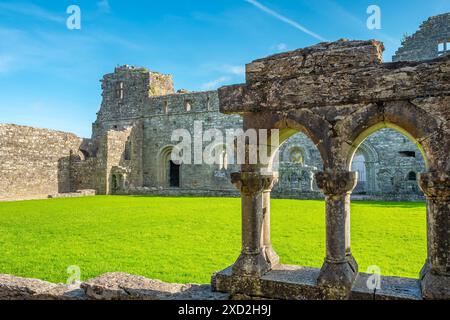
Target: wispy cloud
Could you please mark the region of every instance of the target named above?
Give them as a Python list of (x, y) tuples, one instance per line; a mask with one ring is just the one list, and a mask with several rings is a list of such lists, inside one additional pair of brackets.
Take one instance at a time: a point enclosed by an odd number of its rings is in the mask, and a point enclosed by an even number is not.
[(223, 84), (231, 80), (231, 78), (227, 76), (223, 76), (209, 82), (203, 84), (201, 87), (204, 90), (209, 90), (214, 89)]
[(97, 6), (100, 11), (104, 13), (110, 13), (111, 11), (111, 7), (108, 0), (101, 0), (97, 2)]
[(217, 68), (217, 70), (225, 73), (240, 76), (245, 74), (245, 66), (229, 65), (224, 65)]
[(53, 22), (58, 23), (65, 23), (65, 16), (62, 14), (59, 15), (44, 9), (40, 7), (33, 4), (27, 3), (19, 3), (7, 2), (5, 3), (0, 3), (0, 11), (13, 13), (17, 14), (24, 15), (35, 18), (40, 20), (44, 20)]
[(247, 2), (251, 4), (260, 10), (287, 24), (321, 41), (328, 41), (328, 40), (308, 29), (297, 22), (284, 16), (265, 6), (259, 2), (255, 0), (244, 0)]
[(270, 50), (273, 51), (280, 52), (288, 50), (288, 46), (284, 43), (280, 43), (278, 44), (277, 44), (271, 47)]

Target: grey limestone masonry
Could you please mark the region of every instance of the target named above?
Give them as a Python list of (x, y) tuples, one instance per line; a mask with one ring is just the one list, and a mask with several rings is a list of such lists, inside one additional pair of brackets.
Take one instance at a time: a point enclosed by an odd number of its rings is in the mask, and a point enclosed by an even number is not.
[(393, 57), (393, 61), (418, 61), (422, 60), (433, 59), (450, 52), (450, 12), (436, 16), (430, 17), (427, 21), (423, 22), (418, 31), (409, 37), (407, 34), (402, 42), (402, 45)]
[[(170, 160), (171, 151), (177, 142), (170, 140), (175, 129), (187, 129), (194, 137), (194, 122), (201, 122), (204, 130), (219, 129), (225, 137), (227, 129), (243, 129), (243, 121), (240, 115), (225, 115), (219, 111), (218, 91), (196, 92), (174, 91), (172, 77), (140, 68), (124, 66), (116, 68), (114, 73), (105, 75), (102, 82), (103, 100), (90, 139), (82, 139), (70, 134), (32, 128), (2, 125), (2, 129), (10, 128), (0, 138), (3, 142), (0, 153), (5, 160), (0, 163), (2, 199), (14, 199), (85, 190), (96, 190), (97, 194), (144, 194), (159, 195), (238, 196), (237, 192), (230, 182), (230, 173), (239, 170), (237, 165), (225, 163), (216, 165), (200, 164), (184, 164), (176, 167)], [(417, 175), (426, 169), (421, 152), (408, 138), (391, 129), (382, 129), (363, 141), (355, 157), (354, 168), (359, 174), (359, 180), (353, 196), (360, 199), (424, 200), (417, 183)], [(323, 199), (323, 194), (316, 184), (314, 174), (323, 168), (321, 156), (315, 144), (304, 133), (298, 133), (283, 143), (279, 151), (279, 180), (273, 192), (274, 197), (284, 198)], [(54, 157), (50, 163), (48, 157)], [(60, 135), (62, 140), (55, 140)]]
[(0, 201), (12, 198), (32, 198), (46, 196), (50, 194), (70, 192), (72, 189), (70, 172), (72, 152), (77, 152), (83, 144), (83, 140), (73, 134), (21, 126), (0, 124)]
[[(287, 139), (297, 131), (301, 131), (313, 141), (321, 156), (323, 166), (314, 175), (316, 183), (309, 187), (321, 189), (325, 196), (326, 236), (326, 256), (321, 269), (315, 269), (282, 265), (271, 244), (270, 235), (270, 199), (272, 190), (280, 178), (280, 172), (272, 171), (273, 167), (263, 162), (242, 164), (240, 172), (231, 174), (232, 182), (242, 195), (242, 250), (235, 263), (212, 277), (212, 285), (215, 290), (237, 295), (290, 299), (353, 299), (361, 293), (357, 288), (368, 276), (358, 272), (358, 264), (351, 252), (350, 215), (350, 196), (357, 187), (360, 178), (355, 163), (366, 157), (366, 161), (375, 161), (375, 174), (379, 183), (364, 186), (368, 188), (387, 188), (385, 192), (395, 192), (416, 187), (412, 184), (405, 183), (403, 175), (407, 172), (407, 182), (418, 180), (427, 202), (427, 259), (420, 273), (420, 280), (383, 278), (381, 282), (393, 284), (391, 288), (382, 294), (375, 289), (370, 293), (375, 297), (379, 294), (388, 299), (401, 296), (407, 299), (450, 299), (450, 155), (450, 55), (444, 55), (433, 60), (386, 63), (382, 61), (383, 44), (377, 41), (351, 41), (343, 39), (336, 42), (325, 43), (256, 60), (246, 65), (246, 83), (222, 87), (219, 91), (220, 111), (226, 114), (241, 114), (244, 119), (244, 129), (253, 128), (270, 130), (275, 128), (280, 130), (280, 137)], [(366, 141), (371, 144), (360, 148), (360, 143), (380, 128), (395, 128), (407, 136), (419, 146), (423, 154), (423, 164), (410, 148), (407, 141), (395, 136), (388, 142), (376, 136)], [(370, 149), (375, 145), (383, 150), (391, 143), (397, 144), (395, 156), (391, 153), (383, 155)], [(291, 156), (293, 162), (301, 163), (301, 152), (294, 152)], [(426, 171), (417, 175), (411, 168), (425, 166)], [(392, 168), (382, 167), (387, 163), (392, 164)], [(385, 180), (393, 182), (385, 186)], [(392, 134), (387, 130), (384, 137)]]

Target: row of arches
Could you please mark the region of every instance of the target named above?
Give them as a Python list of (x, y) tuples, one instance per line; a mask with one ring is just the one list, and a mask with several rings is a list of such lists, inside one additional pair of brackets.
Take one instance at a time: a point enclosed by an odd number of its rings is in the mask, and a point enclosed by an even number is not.
[[(323, 162), (323, 166), (315, 175), (316, 185), (325, 193), (326, 211), (326, 258), (317, 279), (318, 285), (344, 289), (348, 293), (358, 273), (358, 266), (351, 252), (350, 219), (350, 196), (359, 182), (366, 180), (368, 169), (360, 164), (366, 161), (366, 157), (374, 156), (372, 150), (360, 148), (365, 140), (381, 129), (388, 128), (399, 132), (416, 146), (423, 159), (424, 167), (420, 185), (425, 192), (428, 200), (428, 221), (434, 221), (428, 225), (428, 258), (421, 275), (422, 283), (430, 285), (430, 269), (448, 268), (447, 263), (448, 248), (442, 248), (448, 245), (449, 238), (439, 239), (438, 233), (442, 235), (441, 229), (447, 218), (436, 218), (439, 214), (434, 206), (430, 206), (430, 196), (434, 189), (430, 189), (425, 179), (434, 179), (436, 174), (431, 172), (441, 169), (447, 158), (442, 159), (442, 149), (435, 146), (440, 143), (435, 137), (440, 130), (438, 119), (426, 115), (421, 109), (406, 102), (399, 103), (395, 102), (390, 106), (395, 114), (388, 114), (389, 106), (385, 106), (381, 117), (378, 110), (369, 111), (373, 106), (368, 106), (355, 111), (352, 115), (335, 124), (330, 133), (322, 129), (331, 126), (326, 122), (321, 125), (324, 120), (313, 113), (296, 110), (286, 118), (275, 113), (268, 117), (264, 114), (247, 115), (246, 123), (248, 127), (264, 124), (263, 128), (279, 128), (281, 140), (285, 142), (300, 131), (313, 141)], [(277, 180), (272, 162), (269, 166), (259, 163), (257, 165), (247, 164), (242, 165), (241, 172), (232, 176), (233, 182), (241, 191), (242, 196), (243, 230), (243, 251), (233, 267), (233, 275), (263, 275), (275, 265), (266, 257), (273, 256), (274, 250), (271, 245), (270, 234), (266, 220), (270, 222), (268, 206), (264, 210), (264, 203), (268, 203), (272, 189)], [(418, 172), (410, 171), (403, 176), (417, 188)], [(256, 204), (260, 195), (263, 206), (260, 217)], [(278, 149), (267, 146), (274, 158)], [(418, 118), (427, 123), (427, 129), (417, 123)], [(256, 189), (254, 184), (261, 178), (261, 189)], [(442, 183), (446, 184), (445, 175), (441, 179)], [(263, 239), (259, 243), (255, 239)], [(362, 173), (362, 179), (357, 176)], [(258, 195), (258, 190), (263, 192)]]

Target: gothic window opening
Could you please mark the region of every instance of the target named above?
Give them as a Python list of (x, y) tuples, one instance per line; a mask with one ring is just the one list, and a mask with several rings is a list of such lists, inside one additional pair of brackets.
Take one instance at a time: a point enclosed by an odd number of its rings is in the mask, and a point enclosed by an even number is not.
[(124, 156), (124, 160), (129, 161), (127, 160), (131, 160), (131, 141), (128, 140), (125, 145)]
[(188, 100), (186, 100), (185, 103), (185, 108), (186, 112), (188, 112), (192, 111), (192, 101)]
[(399, 153), (401, 157), (406, 157), (415, 158), (416, 156), (416, 152), (414, 151), (400, 151)]
[(304, 159), (303, 152), (300, 148), (296, 147), (290, 150), (289, 157), (289, 162), (296, 164), (303, 165), (304, 163)]
[(355, 156), (352, 165), (352, 171), (354, 171), (358, 173), (358, 182), (356, 187), (354, 191), (354, 193), (363, 193), (367, 192), (367, 174), (366, 161), (365, 156), (361, 153), (356, 155)]
[(450, 52), (450, 40), (446, 40), (448, 41), (443, 41), (439, 43), (438, 44), (438, 55), (441, 56), (449, 52)]
[(408, 174), (408, 180), (411, 181), (417, 181), (417, 176), (416, 172), (412, 171)]
[(124, 96), (124, 83), (121, 81), (117, 83), (116, 88), (116, 98), (120, 100), (123, 100)]
[(224, 148), (220, 148), (217, 152), (219, 152), (219, 170), (227, 170), (228, 168), (228, 157), (225, 146)]
[(169, 103), (168, 101), (164, 101), (163, 111), (166, 115), (167, 114), (169, 113)]

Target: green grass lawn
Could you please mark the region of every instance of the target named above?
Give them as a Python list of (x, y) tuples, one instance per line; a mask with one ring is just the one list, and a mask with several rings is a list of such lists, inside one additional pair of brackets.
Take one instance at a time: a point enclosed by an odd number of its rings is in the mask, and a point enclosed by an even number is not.
[[(67, 267), (71, 265), (80, 266), (83, 280), (108, 272), (119, 271), (137, 274), (170, 282), (191, 283), (208, 283), (212, 273), (232, 264), (239, 254), (241, 233), (240, 220), (240, 199), (216, 198), (165, 198), (113, 196), (96, 196), (98, 197), (0, 203), (0, 273), (39, 278), (54, 282), (65, 282), (67, 278)], [(362, 272), (370, 265), (380, 266), (383, 275), (393, 275), (417, 278), (426, 257), (426, 211), (424, 203), (353, 202), (352, 207), (352, 250)], [(325, 234), (324, 201), (272, 200), (272, 235), (274, 247), (284, 263), (320, 267), (325, 255)]]

